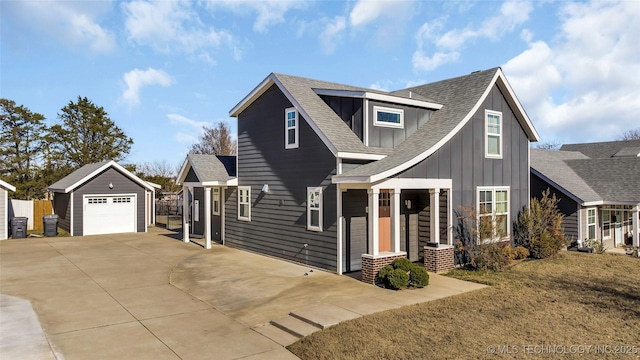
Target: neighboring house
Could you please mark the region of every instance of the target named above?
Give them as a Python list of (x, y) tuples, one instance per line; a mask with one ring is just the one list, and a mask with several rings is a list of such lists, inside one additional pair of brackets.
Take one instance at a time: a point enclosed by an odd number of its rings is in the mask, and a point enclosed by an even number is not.
[(229, 193), (225, 190), (230, 186), (237, 186), (236, 171), (236, 156), (220, 156), (200, 154), (188, 154), (185, 161), (178, 174), (176, 183), (187, 189), (184, 193), (189, 195), (183, 197), (183, 209), (190, 209), (184, 212), (185, 221), (183, 231), (184, 241), (188, 242), (191, 236), (205, 238), (205, 245), (207, 249), (211, 248), (211, 241), (222, 243), (224, 239), (225, 228), (223, 225), (227, 209), (222, 204), (227, 200)]
[(479, 221), (490, 221), (508, 237), (517, 212), (529, 203), (529, 143), (538, 140), (538, 135), (501, 70), (495, 69), (393, 92), (380, 91), (280, 74), (270, 74), (229, 112), (238, 122), (237, 186), (229, 186), (222, 196), (226, 217), (223, 223), (225, 244), (323, 268), (340, 273), (362, 270), (363, 281), (373, 282), (378, 269), (398, 257), (407, 257), (414, 261), (424, 259), (428, 270), (437, 271), (453, 268), (453, 228), (457, 212), (464, 207), (479, 213)]
[(74, 236), (135, 232), (146, 232), (148, 225), (155, 223), (155, 209), (154, 205), (155, 191), (160, 186), (144, 181), (118, 164), (114, 160), (85, 165), (47, 188), (54, 193), (53, 202), (54, 213), (59, 216), (58, 222), (60, 227)]
[(563, 145), (559, 151), (532, 149), (531, 158), (531, 183), (532, 197), (541, 197), (542, 192), (548, 189), (560, 199), (558, 206), (564, 217), (565, 234), (578, 243), (582, 243), (589, 238), (603, 242), (607, 248), (634, 244), (638, 246), (638, 236), (640, 196), (640, 140), (630, 140), (595, 143), (571, 144)]
[(0, 180), (0, 240), (4, 240), (8, 239), (9, 227), (9, 202), (8, 193), (17, 191), (15, 187), (9, 184), (4, 181)]

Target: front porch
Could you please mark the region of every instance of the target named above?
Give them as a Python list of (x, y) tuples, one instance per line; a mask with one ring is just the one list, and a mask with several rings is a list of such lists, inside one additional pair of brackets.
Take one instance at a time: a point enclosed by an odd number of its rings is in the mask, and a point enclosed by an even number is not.
[(339, 184), (338, 201), (338, 234), (340, 256), (339, 273), (361, 271), (361, 280), (368, 283), (374, 283), (378, 270), (395, 259), (405, 257), (414, 262), (423, 261), (428, 271), (439, 272), (451, 269), (454, 265), (452, 226), (453, 220), (451, 190), (451, 179), (391, 179), (369, 186), (362, 184)]

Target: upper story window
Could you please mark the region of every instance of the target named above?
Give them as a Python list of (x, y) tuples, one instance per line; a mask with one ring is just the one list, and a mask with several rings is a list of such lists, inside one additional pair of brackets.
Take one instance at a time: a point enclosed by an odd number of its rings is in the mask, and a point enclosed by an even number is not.
[(299, 134), (299, 125), (298, 112), (293, 108), (289, 108), (285, 110), (285, 148), (287, 149), (298, 148)]
[(307, 190), (307, 230), (322, 231), (322, 187), (308, 187)]
[(499, 240), (503, 239), (509, 235), (509, 187), (482, 187), (478, 189), (478, 231), (481, 242), (486, 242), (494, 240)]
[(250, 205), (251, 197), (251, 187), (247, 186), (238, 186), (238, 220), (251, 221), (251, 203)]
[(373, 124), (376, 126), (387, 127), (400, 128), (404, 128), (404, 111), (401, 109), (388, 108), (384, 107), (375, 106), (373, 107), (374, 119)]
[(502, 158), (503, 151), (502, 130), (502, 113), (497, 111), (485, 110), (485, 153), (486, 157), (497, 158)]

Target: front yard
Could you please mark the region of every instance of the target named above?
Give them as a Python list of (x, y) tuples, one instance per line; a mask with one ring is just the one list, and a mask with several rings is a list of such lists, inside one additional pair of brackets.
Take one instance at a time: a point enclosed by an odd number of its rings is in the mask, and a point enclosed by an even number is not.
[(619, 357), (633, 359), (640, 358), (640, 259), (606, 254), (596, 255), (562, 252), (555, 259), (523, 261), (499, 273), (480, 273), (455, 270), (450, 275), (458, 278), (493, 285), (488, 288), (444, 299), (383, 312), (346, 322), (304, 338), (288, 348), (301, 359), (399, 359), (474, 358), (553, 358), (566, 357), (595, 358)]

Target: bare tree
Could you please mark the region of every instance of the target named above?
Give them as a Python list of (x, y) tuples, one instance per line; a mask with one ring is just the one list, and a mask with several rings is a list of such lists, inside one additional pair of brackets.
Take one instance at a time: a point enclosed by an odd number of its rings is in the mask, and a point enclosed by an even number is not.
[(545, 142), (537, 143), (535, 147), (539, 149), (554, 150), (558, 150), (561, 148), (562, 144), (559, 143), (554, 141), (549, 141)]
[(192, 145), (190, 153), (218, 155), (236, 155), (237, 141), (232, 139), (230, 128), (223, 122), (218, 122), (217, 126), (213, 127), (203, 126), (204, 133), (200, 137), (199, 142)]
[(640, 128), (636, 128), (638, 129), (632, 129), (626, 130), (622, 132), (622, 136), (617, 140), (640, 140)]
[(163, 192), (173, 193), (179, 191), (179, 186), (176, 185), (175, 179), (179, 170), (179, 166), (170, 165), (166, 160), (160, 160), (162, 161), (147, 162), (134, 165), (136, 174), (145, 180), (153, 182), (161, 185), (161, 190), (156, 192), (156, 197), (161, 198)]

